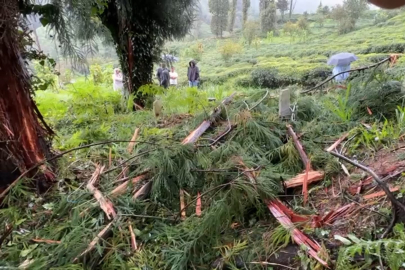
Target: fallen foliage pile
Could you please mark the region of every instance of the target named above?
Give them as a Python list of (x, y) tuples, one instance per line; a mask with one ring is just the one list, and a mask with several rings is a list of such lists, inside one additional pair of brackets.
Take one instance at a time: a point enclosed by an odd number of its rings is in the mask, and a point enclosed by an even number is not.
[[(374, 185), (368, 172), (359, 171), (357, 162), (372, 160), (372, 155), (385, 147), (397, 147), (405, 128), (404, 112), (401, 98), (389, 99), (394, 111), (369, 103), (373, 114), (352, 114), (351, 101), (368, 80), (376, 84), (374, 77), (367, 77), (339, 93), (322, 96), (292, 96), (292, 102), (297, 105), (294, 121), (280, 120), (278, 114), (278, 92), (260, 91), (250, 94), (234, 93), (221, 102), (210, 102), (211, 111), (194, 117), (184, 116), (170, 124), (168, 119), (133, 127), (134, 134), (127, 138), (131, 143), (109, 143), (70, 153), (60, 160), (57, 185), (43, 196), (32, 193), (26, 184), (28, 179), (18, 182), (4, 200), (0, 215), (0, 259), (0, 266), (36, 269), (80, 269), (84, 268), (111, 269), (264, 269), (302, 266), (346, 269), (348, 264), (379, 264), (381, 260), (388, 265), (390, 260), (402, 246), (386, 246), (390, 256), (377, 257), (358, 249), (350, 253), (343, 247), (338, 255), (336, 249), (343, 244), (354, 245), (389, 235), (390, 204), (380, 201), (386, 197), (385, 185), (394, 192), (402, 189), (402, 167), (405, 156), (400, 156), (402, 147), (389, 154), (397, 159), (395, 169), (376, 172), (385, 184)], [(369, 96), (374, 97), (383, 88), (371, 88)], [(292, 245), (296, 248), (292, 255), (283, 255)], [(394, 237), (404, 240), (395, 226)], [(350, 156), (351, 165), (340, 157)], [(393, 204), (403, 204), (395, 196)], [(359, 224), (353, 227), (354, 216)], [(360, 105), (356, 110), (365, 110)], [(386, 113), (386, 122), (381, 122)]]

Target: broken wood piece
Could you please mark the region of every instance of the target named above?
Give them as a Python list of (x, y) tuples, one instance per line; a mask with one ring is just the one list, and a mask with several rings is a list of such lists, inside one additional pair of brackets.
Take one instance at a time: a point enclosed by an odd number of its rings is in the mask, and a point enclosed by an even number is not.
[(370, 174), (378, 185), (384, 191), (388, 198), (391, 202), (397, 209), (400, 213), (401, 215), (405, 215), (405, 205), (401, 202), (395, 198), (395, 197), (388, 187), (386, 183), (383, 182), (380, 178), (374, 171), (367, 167), (357, 162), (350, 159), (345, 156), (335, 152), (331, 152), (329, 153), (357, 167)]
[(138, 249), (135, 235), (132, 228), (131, 222), (128, 222), (129, 229), (131, 236), (131, 246), (134, 251), (136, 251)]
[(130, 182), (134, 185), (145, 179), (147, 175), (147, 173), (144, 173), (136, 177), (131, 180), (128, 180), (124, 182), (113, 190), (110, 195), (115, 197), (120, 195), (124, 194), (127, 189), (128, 186)]
[(322, 247), (316, 242), (308, 237), (302, 232), (295, 227), (293, 223), (282, 210), (276, 200), (271, 201), (267, 201), (267, 205), (270, 211), (273, 215), (279, 222), (282, 226), (290, 232), (293, 239), (296, 244), (301, 246), (302, 245), (306, 247), (307, 253), (319, 262), (325, 267), (329, 268), (327, 262), (321, 259), (317, 254), (322, 251)]
[[(365, 200), (373, 199), (379, 197), (387, 195), (385, 191), (378, 191), (380, 192), (371, 193), (373, 194), (364, 195), (363, 198)], [(401, 187), (392, 187), (388, 190), (390, 190), (390, 192), (395, 192), (401, 189), (399, 188)]]
[(133, 199), (135, 200), (140, 199), (144, 199), (149, 193), (152, 186), (152, 181), (150, 181), (145, 184), (134, 194)]
[(342, 136), (334, 143), (328, 148), (325, 150), (328, 152), (330, 152), (336, 149), (337, 146), (344, 140), (348, 137), (349, 133), (347, 133)]
[[(310, 161), (305, 152), (302, 145), (299, 140), (291, 125), (287, 125), (287, 129), (288, 133), (292, 138), (295, 146), (303, 162), (305, 169), (307, 164), (310, 164)], [(311, 169), (311, 164), (310, 167)]]
[[(284, 182), (286, 188), (290, 188), (302, 186), (306, 175), (306, 172), (299, 174), (293, 178), (288, 180)], [(324, 172), (311, 170), (308, 172), (308, 176), (307, 183), (308, 185), (314, 182), (316, 182), (321, 181), (324, 177)]]
[(60, 241), (45, 239), (31, 239), (31, 241), (38, 243), (54, 244), (59, 244), (62, 242)]
[(201, 216), (201, 207), (202, 209), (201, 195), (199, 191), (197, 194), (196, 209), (196, 216), (199, 216), (197, 217)]
[(114, 209), (114, 207), (111, 201), (104, 197), (102, 193), (95, 187), (99, 179), (100, 175), (103, 171), (105, 167), (106, 166), (103, 166), (97, 165), (96, 169), (93, 174), (86, 187), (92, 193), (94, 197), (98, 202), (100, 206), (100, 208), (104, 211), (107, 216), (108, 219), (111, 220), (111, 218), (115, 218), (117, 215)]
[(185, 220), (186, 218), (185, 205), (184, 196), (184, 192), (181, 188), (180, 190), (180, 206), (181, 216), (181, 220)]
[(139, 133), (139, 128), (136, 128), (134, 132), (132, 139), (131, 137), (131, 142), (129, 144), (127, 148), (127, 152), (130, 154), (132, 153), (133, 149), (136, 144), (136, 141), (138, 137)]
[(85, 251), (84, 251), (78, 256), (72, 261), (74, 262), (78, 261), (77, 260), (93, 250), (99, 241), (105, 238), (110, 230), (114, 221), (111, 221), (103, 230), (98, 233), (96, 237), (92, 240), (88, 246)]
[(219, 106), (214, 109), (209, 118), (209, 120), (205, 120), (194, 130), (182, 141), (182, 144), (192, 144), (196, 142), (201, 136), (211, 125), (219, 116), (222, 110), (221, 106), (225, 106), (229, 104), (233, 99), (236, 93), (233, 93), (232, 95), (224, 99)]
[(302, 192), (304, 199), (303, 197), (303, 202), (304, 206), (305, 206), (308, 200), (308, 176), (310, 169), (310, 165), (311, 164), (307, 163), (303, 182), (303, 187)]

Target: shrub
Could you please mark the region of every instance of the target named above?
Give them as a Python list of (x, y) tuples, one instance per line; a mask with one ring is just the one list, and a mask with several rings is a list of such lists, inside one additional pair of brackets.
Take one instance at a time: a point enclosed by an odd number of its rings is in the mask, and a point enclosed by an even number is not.
[(301, 78), (301, 80), (300, 80), (302, 85), (308, 87), (314, 86), (327, 78), (331, 75), (331, 71), (330, 68), (324, 67), (319, 67), (305, 73), (304, 74)]
[(90, 73), (92, 77), (94, 84), (97, 85), (105, 83), (112, 83), (112, 79), (113, 71), (112, 66), (109, 66), (104, 68), (98, 64), (95, 64), (90, 66)]
[(225, 62), (228, 62), (232, 57), (234, 55), (241, 52), (242, 50), (242, 46), (239, 44), (231, 41), (227, 41), (223, 46), (219, 47), (219, 49), (218, 50), (222, 57)]
[(251, 73), (253, 85), (259, 87), (274, 88), (278, 86), (278, 79), (277, 81), (278, 71), (275, 69), (256, 69)]
[(190, 57), (198, 62), (201, 61), (204, 51), (204, 47), (202, 43), (201, 42), (197, 42), (199, 43), (194, 44), (185, 50), (185, 55)]
[(377, 46), (371, 46), (358, 52), (360, 54), (380, 53), (403, 53), (405, 49), (405, 43), (395, 43), (393, 44), (389, 44)]
[(252, 43), (255, 38), (256, 38), (259, 27), (258, 23), (251, 21), (249, 21), (245, 24), (243, 32), (243, 37), (248, 44), (249, 45)]

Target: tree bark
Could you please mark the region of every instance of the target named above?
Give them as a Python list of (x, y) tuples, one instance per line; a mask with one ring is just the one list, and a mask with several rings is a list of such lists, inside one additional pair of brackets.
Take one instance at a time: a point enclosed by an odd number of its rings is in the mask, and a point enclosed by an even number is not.
[[(146, 30), (141, 28), (141, 25), (130, 22), (120, 16), (114, 1), (109, 1), (108, 6), (103, 13), (99, 16), (102, 22), (109, 30), (116, 46), (116, 51), (120, 61), (122, 71), (126, 79), (125, 81), (126, 87), (130, 94), (135, 94), (134, 102), (144, 108), (144, 103), (140, 95), (138, 95), (138, 89), (143, 85), (152, 83), (153, 66), (153, 62), (155, 59), (155, 52), (154, 48), (157, 42), (161, 42), (163, 45), (163, 40), (159, 41), (154, 40), (150, 36), (145, 34)], [(136, 44), (139, 46), (134, 46)]]
[[(31, 82), (26, 65), (23, 60), (21, 52), (23, 49), (20, 45), (20, 35), (18, 31), (18, 17), (19, 13), (16, 1), (12, 1), (5, 5), (1, 4), (0, 11), (0, 16), (7, 14), (7, 18), (0, 26), (0, 32), (2, 35), (0, 41), (0, 153), (0, 177), (0, 186), (4, 186), (12, 182), (18, 175), (51, 155), (49, 140), (53, 134), (49, 127), (40, 125), (40, 119), (43, 119), (38, 110), (31, 96)], [(54, 180), (54, 175), (51, 171), (48, 165), (42, 165), (39, 171), (34, 171), (27, 176), (34, 177), (38, 180), (39, 187), (46, 187), (50, 180)]]

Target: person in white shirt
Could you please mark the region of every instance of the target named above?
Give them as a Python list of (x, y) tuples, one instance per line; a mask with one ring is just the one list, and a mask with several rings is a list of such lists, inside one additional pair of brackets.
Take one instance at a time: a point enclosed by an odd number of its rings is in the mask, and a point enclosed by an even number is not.
[(170, 74), (169, 72), (170, 80), (170, 86), (177, 86), (178, 73), (176, 72), (174, 67), (172, 66)]
[(123, 77), (120, 69), (116, 68), (114, 69), (114, 73), (112, 77), (113, 79), (113, 88), (116, 92), (117, 91), (121, 90), (122, 93), (123, 89)]

